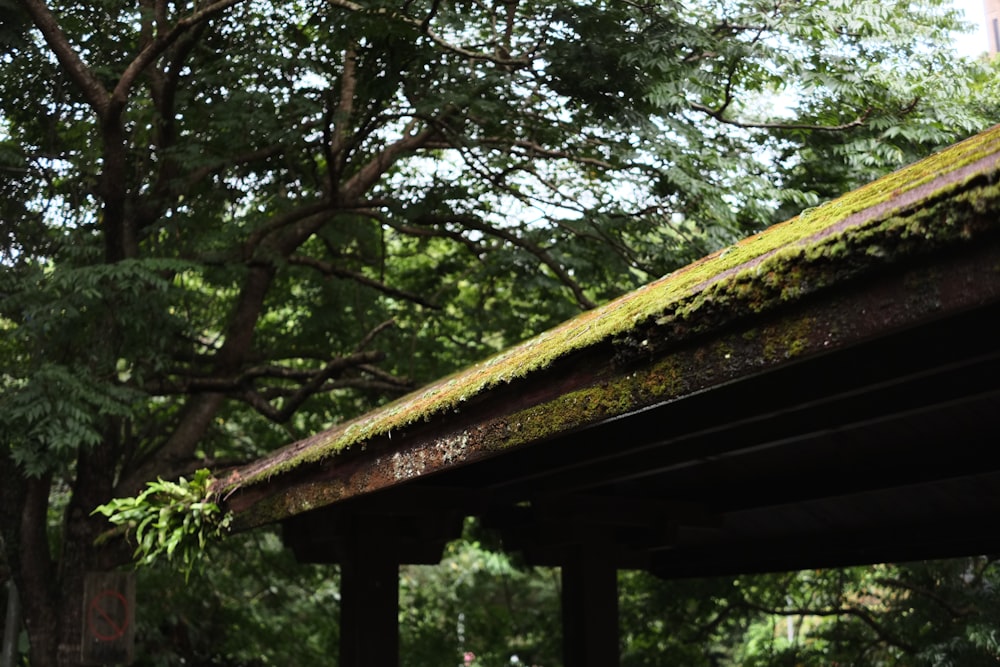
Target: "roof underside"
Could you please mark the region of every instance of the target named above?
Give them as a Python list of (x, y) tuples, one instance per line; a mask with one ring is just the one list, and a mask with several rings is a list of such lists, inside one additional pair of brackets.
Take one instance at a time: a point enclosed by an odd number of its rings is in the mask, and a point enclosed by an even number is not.
[(282, 520), (289, 543), (302, 559), (337, 561), (343, 544), (362, 530), (380, 533), (402, 562), (432, 562), (466, 515), (477, 515), (532, 562), (558, 565), (582, 548), (603, 550), (624, 568), (642, 567), (667, 576), (702, 575), (960, 555), (1000, 550), (1000, 534), (993, 527), (1000, 505), (1000, 451), (996, 416), (1000, 409), (1000, 126), (899, 173), (746, 241), (370, 415), (300, 443), (238, 471), (227, 502), (241, 528)]

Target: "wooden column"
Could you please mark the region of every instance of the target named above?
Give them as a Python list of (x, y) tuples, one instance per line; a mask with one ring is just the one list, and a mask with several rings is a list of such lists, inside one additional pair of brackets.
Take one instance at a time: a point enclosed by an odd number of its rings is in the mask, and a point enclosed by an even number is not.
[(398, 624), (399, 582), (398, 578), (399, 566), (396, 549), (372, 530), (362, 527), (346, 549), (341, 564), (340, 667), (399, 667), (399, 633)]
[(584, 546), (562, 566), (562, 596), (563, 652), (565, 667), (616, 667), (620, 664), (619, 645), (617, 571), (612, 559), (596, 549), (592, 550)]

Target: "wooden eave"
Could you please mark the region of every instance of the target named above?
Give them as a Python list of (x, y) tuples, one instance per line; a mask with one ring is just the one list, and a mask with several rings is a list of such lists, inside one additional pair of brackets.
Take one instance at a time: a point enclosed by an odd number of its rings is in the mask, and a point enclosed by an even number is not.
[(403, 562), (432, 562), (466, 515), (476, 515), (535, 563), (559, 564), (580, 548), (603, 550), (621, 567), (641, 567), (672, 576), (791, 568), (967, 554), (1000, 549), (994, 523), (1000, 509), (1000, 344), (1000, 132), (1000, 125), (914, 165), (756, 235), (385, 407), (280, 450), (229, 475), (218, 486), (239, 530), (281, 521), (289, 544), (302, 559), (337, 561), (346, 541), (361, 530), (380, 534)]

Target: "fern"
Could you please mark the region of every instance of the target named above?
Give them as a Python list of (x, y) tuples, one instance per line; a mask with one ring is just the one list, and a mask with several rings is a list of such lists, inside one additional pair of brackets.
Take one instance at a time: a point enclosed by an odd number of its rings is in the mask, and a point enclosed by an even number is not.
[(169, 561), (179, 560), (186, 579), (190, 575), (210, 539), (218, 539), (227, 532), (231, 521), (230, 514), (223, 514), (210, 489), (212, 477), (208, 469), (200, 469), (190, 481), (182, 477), (176, 482), (160, 479), (147, 483), (147, 489), (135, 497), (114, 499), (96, 508), (92, 514), (103, 514), (117, 528), (105, 534), (102, 540), (124, 532), (126, 539), (134, 540), (136, 545), (133, 555), (140, 566), (149, 565), (164, 558)]

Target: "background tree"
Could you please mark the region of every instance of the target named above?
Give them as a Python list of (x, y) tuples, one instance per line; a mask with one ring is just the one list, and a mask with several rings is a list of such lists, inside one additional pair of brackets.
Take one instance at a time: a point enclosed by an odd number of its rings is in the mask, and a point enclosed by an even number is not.
[[(909, 3), (674, 2), (350, 0), (97, 1), (2, 0), (0, 40), (0, 264), (0, 439), (0, 524), (5, 560), (23, 595), (33, 667), (77, 664), (83, 572), (115, 567), (129, 560), (128, 546), (100, 538), (109, 527), (92, 509), (115, 496), (134, 495), (147, 481), (251, 458), (533, 333), (770, 222), (786, 207), (804, 207), (851, 183), (859, 164), (874, 172), (988, 124), (984, 108), (962, 102), (986, 76), (983, 66), (952, 59), (944, 48), (956, 19), (939, 0)], [(834, 163), (817, 183), (812, 167), (831, 157)]]
[(937, 561), (698, 580), (663, 582), (637, 572), (622, 577), (624, 642), (622, 664), (631, 667), (666, 664), (705, 665), (752, 665), (762, 667), (841, 665), (994, 665), (1000, 656), (995, 629), (1000, 613), (995, 589), (998, 573), (995, 558), (980, 557)]

